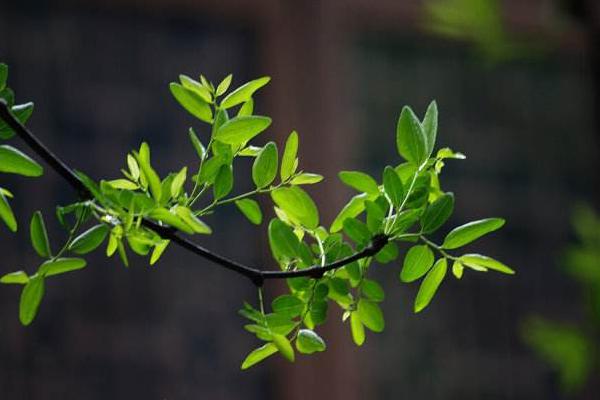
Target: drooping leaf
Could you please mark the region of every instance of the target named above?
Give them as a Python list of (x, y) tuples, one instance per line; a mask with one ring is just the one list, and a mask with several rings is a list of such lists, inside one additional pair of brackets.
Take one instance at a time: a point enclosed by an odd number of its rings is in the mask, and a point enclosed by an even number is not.
[(52, 276), (64, 273), (81, 269), (86, 266), (86, 261), (81, 258), (56, 258), (58, 259), (49, 260), (43, 263), (42, 264), (39, 269), (39, 274), (46, 277)]
[(414, 113), (409, 107), (405, 106), (402, 110), (398, 122), (396, 132), (397, 149), (400, 155), (410, 162), (418, 166), (422, 165), (427, 158), (428, 154), (427, 144), (424, 131), (419, 120)]
[(157, 244), (156, 244), (153, 251), (151, 255), (150, 264), (150, 265), (154, 265), (160, 258), (166, 249), (168, 245), (171, 242), (168, 240), (162, 240)]
[(358, 171), (341, 171), (338, 175), (342, 182), (360, 192), (364, 192), (370, 194), (379, 194), (379, 189), (377, 183), (372, 177), (365, 173)]
[(20, 322), (25, 326), (29, 325), (34, 319), (37, 313), (44, 294), (44, 277), (36, 274), (37, 275), (32, 276), (23, 289), (20, 297), (19, 314)]
[(191, 114), (202, 121), (209, 123), (212, 123), (212, 111), (209, 104), (196, 92), (177, 83), (171, 83), (169, 86), (172, 94), (182, 107)]
[(504, 225), (505, 220), (500, 218), (489, 218), (471, 222), (458, 227), (454, 229), (446, 236), (442, 245), (442, 248), (447, 249), (455, 249), (463, 246), (489, 233), (499, 229)]
[(43, 257), (50, 257), (50, 246), (48, 237), (44, 222), (42, 215), (40, 211), (36, 211), (33, 215), (30, 224), (30, 239), (33, 247), (37, 254)]
[(361, 319), (356, 311), (350, 313), (350, 321), (352, 337), (354, 342), (357, 346), (362, 346), (365, 340), (365, 335), (364, 326)]
[(301, 353), (308, 354), (325, 351), (326, 345), (324, 341), (317, 333), (312, 330), (306, 329), (301, 329), (298, 333), (296, 341), (296, 346), (297, 350)]
[(235, 203), (239, 210), (247, 217), (249, 221), (256, 225), (260, 225), (262, 221), (262, 213), (259, 204), (255, 200), (249, 199), (243, 199), (235, 201)]
[(279, 351), (288, 361), (292, 362), (295, 360), (295, 356), (293, 348), (290, 343), (288, 339), (283, 335), (279, 334), (273, 334), (273, 342)]
[(385, 325), (383, 314), (379, 306), (374, 302), (369, 301), (363, 298), (358, 301), (357, 312), (363, 325), (370, 329), (371, 331), (376, 332), (383, 332)]
[(444, 224), (452, 214), (454, 207), (454, 197), (452, 193), (445, 193), (433, 202), (426, 210), (421, 219), (421, 224), (423, 232), (426, 233), (434, 232)]
[(438, 288), (445, 276), (447, 268), (447, 262), (446, 257), (438, 260), (427, 274), (422, 282), (416, 297), (414, 305), (414, 312), (417, 313), (421, 311), (429, 304)]
[(226, 109), (237, 105), (247, 101), (251, 98), (255, 91), (266, 85), (270, 81), (270, 77), (262, 77), (246, 83), (233, 91), (222, 100), (220, 104), (220, 108)]
[(0, 192), (0, 216), (5, 223), (12, 232), (17, 232), (17, 223), (15, 217), (9, 204), (3, 192)]
[(43, 170), (42, 166), (19, 150), (8, 145), (0, 145), (0, 172), (11, 173), (17, 174), (29, 177), (37, 177), (43, 175)]
[(271, 184), (277, 175), (278, 165), (278, 153), (277, 148), (274, 142), (268, 142), (263, 148), (257, 156), (252, 167), (252, 175), (253, 181), (258, 189), (261, 189)]
[(244, 360), (241, 366), (241, 369), (244, 370), (249, 368), (258, 363), (262, 361), (273, 354), (277, 353), (278, 349), (273, 343), (270, 342), (254, 350), (250, 353), (248, 355)]
[(271, 196), (276, 205), (285, 211), (286, 214), (296, 223), (310, 229), (316, 229), (319, 223), (319, 215), (318, 210), (313, 200), (305, 191), (298, 187), (294, 186), (295, 187), (285, 187), (277, 189), (271, 192)]
[(434, 261), (434, 254), (428, 246), (424, 245), (417, 245), (410, 248), (405, 257), (402, 269), (400, 275), (400, 280), (403, 282), (412, 282), (418, 279), (427, 273), (432, 266)]
[(236, 117), (223, 124), (215, 133), (214, 139), (227, 144), (238, 146), (245, 143), (259, 134), (269, 127), (271, 123), (271, 119), (263, 116), (243, 116), (241, 117)]
[(3, 63), (0, 63), (0, 90), (3, 90), (6, 86), (7, 79), (8, 75), (8, 68), (7, 64)]

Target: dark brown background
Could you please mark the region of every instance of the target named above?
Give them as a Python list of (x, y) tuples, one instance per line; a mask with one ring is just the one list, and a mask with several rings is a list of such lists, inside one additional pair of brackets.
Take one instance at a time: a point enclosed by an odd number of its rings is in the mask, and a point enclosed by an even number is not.
[[(255, 290), (244, 279), (173, 248), (158, 266), (150, 268), (139, 258), (126, 270), (117, 260), (94, 256), (84, 271), (49, 282), (39, 316), (31, 327), (22, 328), (17, 320), (18, 288), (0, 287), (0, 398), (7, 399), (231, 399), (235, 398), (312, 399), (559, 399), (554, 375), (518, 339), (519, 322), (534, 312), (577, 321), (577, 288), (557, 271), (557, 256), (570, 239), (569, 212), (576, 201), (598, 199), (598, 146), (595, 121), (594, 50), (585, 27), (568, 28), (545, 56), (492, 66), (473, 56), (467, 45), (433, 37), (420, 30), (421, 2), (348, 0), (328, 1), (222, 0), (218, 2), (177, 0), (61, 2), (0, 0), (0, 59), (10, 65), (10, 82), (20, 100), (34, 100), (37, 108), (29, 126), (70, 164), (97, 177), (116, 176), (127, 151), (147, 139), (161, 173), (194, 163), (194, 154), (187, 141), (186, 128), (195, 122), (172, 100), (166, 85), (181, 73), (204, 74), (216, 82), (231, 71), (237, 83), (266, 74), (274, 79), (257, 99), (258, 110), (275, 118), (272, 128), (261, 140), (276, 139), (280, 145), (291, 129), (299, 130), (302, 168), (324, 174), (328, 180), (312, 191), (328, 224), (350, 194), (334, 177), (340, 169), (362, 169), (376, 173), (397, 160), (394, 148), (394, 125), (402, 104), (410, 104), (421, 114), (430, 100), (436, 98), (440, 108), (440, 142), (468, 154), (465, 162), (447, 164), (444, 186), (458, 197), (453, 224), (484, 216), (505, 216), (509, 222), (504, 230), (480, 243), (479, 249), (504, 260), (519, 271), (515, 277), (469, 273), (460, 282), (449, 278), (429, 309), (416, 317), (410, 310), (415, 288), (397, 283), (398, 264), (375, 268), (375, 276), (386, 284), (386, 332), (369, 336), (362, 349), (352, 347), (348, 328), (334, 311), (323, 333), (329, 347), (327, 353), (300, 358), (294, 366), (275, 359), (242, 374), (238, 364), (257, 343), (242, 328), (243, 321), (235, 313), (245, 299), (255, 301)], [(38, 208), (51, 220), (52, 204), (72, 201), (74, 193), (50, 171), (41, 179), (31, 181), (2, 177), (20, 201), (14, 205), (22, 226), (16, 238), (0, 227), (0, 274), (17, 269), (34, 270), (38, 262), (29, 247), (25, 221)], [(223, 209), (209, 222), (218, 229), (212, 237), (198, 239), (208, 247), (255, 265), (272, 266), (264, 239), (265, 227), (252, 228), (232, 209)], [(505, 14), (512, 30), (554, 38), (545, 18), (550, 1), (505, 1)], [(52, 221), (54, 236), (61, 234)]]

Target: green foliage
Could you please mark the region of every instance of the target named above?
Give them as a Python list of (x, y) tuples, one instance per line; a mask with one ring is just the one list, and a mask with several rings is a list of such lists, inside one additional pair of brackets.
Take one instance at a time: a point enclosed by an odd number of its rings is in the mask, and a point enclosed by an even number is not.
[[(446, 159), (463, 159), (462, 154), (441, 148), (433, 158), (438, 122), (437, 105), (432, 101), (421, 121), (409, 106), (403, 108), (397, 125), (396, 142), (399, 155), (405, 160), (384, 168), (379, 175), (381, 182), (361, 171), (341, 171), (338, 178), (357, 192), (341, 210), (328, 229), (323, 225), (317, 205), (302, 185), (316, 184), (323, 179), (321, 175), (301, 170), (299, 159), (299, 135), (294, 131), (288, 136), (280, 158), (277, 143), (271, 142), (259, 147), (250, 143), (271, 125), (270, 117), (254, 115), (254, 95), (270, 80), (265, 76), (230, 90), (234, 79), (230, 74), (216, 86), (201, 75), (198, 80), (182, 74), (170, 87), (173, 97), (190, 115), (193, 124), (209, 124), (208, 129), (189, 128), (190, 152), (197, 157), (196, 165), (182, 167), (163, 175), (152, 166), (150, 146), (146, 143), (126, 155), (120, 176), (98, 182), (78, 171), (77, 176), (93, 197), (57, 209), (58, 222), (67, 230), (66, 239), (56, 254), (52, 254), (41, 213), (35, 213), (31, 223), (31, 240), (36, 252), (45, 259), (31, 276), (22, 270), (0, 277), (2, 283), (24, 285), (19, 315), (23, 324), (30, 324), (36, 315), (47, 281), (57, 275), (85, 268), (85, 259), (71, 256), (85, 254), (102, 247), (109, 258), (116, 254), (126, 267), (131, 253), (149, 258), (150, 265), (157, 263), (170, 242), (149, 227), (151, 223), (189, 235), (213, 233), (205, 220), (219, 208), (233, 205), (253, 224), (262, 225), (263, 213), (257, 199), (272, 200), (273, 217), (265, 228), (273, 256), (281, 268), (280, 274), (312, 272), (287, 279), (288, 293), (276, 297), (266, 309), (260, 287), (258, 309), (246, 303), (239, 313), (249, 321), (244, 328), (265, 344), (250, 353), (242, 363), (242, 369), (246, 369), (277, 353), (290, 361), (295, 361), (296, 353), (307, 354), (324, 351), (327, 345), (317, 332), (318, 327), (326, 322), (330, 310), (335, 306), (340, 308), (355, 343), (360, 346), (366, 339), (365, 328), (374, 333), (384, 331), (385, 319), (379, 303), (386, 297), (382, 286), (368, 275), (373, 262), (385, 264), (399, 272), (402, 283), (423, 279), (413, 308), (418, 313), (428, 305), (445, 276), (448, 262), (453, 262), (453, 269), (482, 271), (493, 270), (512, 274), (511, 268), (491, 258), (475, 254), (451, 255), (448, 251), (462, 246), (500, 227), (504, 221), (497, 219), (482, 220), (455, 229), (449, 233), (443, 245), (437, 245), (425, 236), (435, 232), (447, 222), (453, 212), (454, 196), (442, 190), (439, 178)], [(5, 147), (0, 147), (0, 170), (33, 176), (42, 172), (30, 158)], [(253, 157), (251, 176), (254, 188), (248, 192), (236, 193), (237, 170), (233, 167), (238, 157)], [(0, 189), (0, 215), (11, 229), (17, 229), (6, 199), (11, 193)], [(402, 242), (411, 242), (411, 248), (402, 256)]]

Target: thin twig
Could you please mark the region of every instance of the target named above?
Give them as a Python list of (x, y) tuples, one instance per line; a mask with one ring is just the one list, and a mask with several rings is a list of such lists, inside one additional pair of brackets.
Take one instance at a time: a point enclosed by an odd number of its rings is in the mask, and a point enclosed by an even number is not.
[[(321, 278), (324, 273), (341, 267), (363, 258), (373, 256), (385, 246), (389, 239), (387, 235), (377, 235), (372, 238), (372, 242), (361, 251), (326, 265), (317, 265), (299, 270), (287, 271), (266, 271), (245, 265), (213, 252), (179, 235), (175, 229), (161, 225), (149, 219), (142, 219), (142, 225), (155, 232), (165, 240), (169, 240), (181, 247), (214, 263), (224, 268), (238, 273), (250, 279), (256, 286), (261, 287), (266, 279), (284, 279), (303, 276), (315, 278)], [(71, 168), (52, 152), (27, 128), (14, 117), (5, 101), (0, 98), (0, 118), (41, 158), (76, 190), (81, 198), (85, 200), (93, 199), (94, 197)]]

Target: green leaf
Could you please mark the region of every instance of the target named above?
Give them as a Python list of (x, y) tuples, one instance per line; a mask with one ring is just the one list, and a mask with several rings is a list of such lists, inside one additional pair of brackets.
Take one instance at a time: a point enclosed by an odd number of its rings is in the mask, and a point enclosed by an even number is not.
[(437, 261), (433, 267), (428, 273), (422, 282), (416, 297), (414, 305), (414, 312), (417, 313), (421, 311), (429, 304), (445, 276), (447, 268), (447, 261), (445, 257)]
[(259, 204), (255, 200), (249, 199), (242, 199), (234, 202), (238, 208), (246, 217), (250, 222), (256, 225), (260, 225), (262, 221), (262, 213)]
[(173, 180), (171, 184), (171, 194), (173, 198), (177, 198), (180, 194), (187, 177), (187, 167), (183, 167), (178, 173)]
[(465, 155), (459, 152), (455, 152), (451, 149), (447, 147), (445, 148), (439, 149), (435, 157), (441, 160), (448, 158), (453, 159), (466, 159)]
[(132, 155), (128, 154), (127, 157), (127, 162), (130, 173), (132, 178), (137, 181), (139, 179), (140, 175), (139, 165), (135, 159)]
[(151, 165), (150, 158), (150, 149), (147, 143), (143, 142), (140, 147), (139, 152), (136, 157), (138, 163), (148, 182), (153, 198), (158, 202), (160, 201), (162, 193), (161, 181), (158, 175)]
[(160, 221), (173, 227), (184, 232), (189, 234), (193, 234), (194, 230), (186, 223), (180, 218), (168, 210), (164, 208), (157, 208), (150, 211), (149, 216), (151, 218)]
[(195, 132), (193, 128), (189, 128), (188, 134), (191, 142), (199, 158), (202, 159), (204, 158), (206, 153), (206, 149), (203, 145)]
[(299, 316), (303, 312), (304, 308), (304, 303), (298, 298), (292, 295), (283, 295), (276, 298), (272, 301), (272, 308), (275, 313), (284, 315), (291, 318)]
[(436, 101), (435, 100), (430, 103), (427, 109), (425, 116), (422, 123), (423, 132), (424, 132), (426, 141), (427, 157), (431, 155), (435, 146), (436, 139), (437, 135), (438, 123), (438, 110)]
[(290, 259), (295, 258), (298, 254), (299, 242), (298, 238), (290, 227), (279, 219), (273, 219), (269, 224), (268, 231), (269, 241), (274, 257), (279, 260), (283, 257)]
[(49, 257), (51, 253), (49, 241), (47, 233), (42, 215), (40, 211), (36, 211), (33, 215), (30, 224), (30, 239), (35, 251), (42, 257)]
[(287, 138), (281, 163), (280, 174), (281, 181), (283, 182), (293, 175), (295, 171), (296, 161), (298, 146), (298, 135), (296, 131), (292, 131)]
[(110, 186), (116, 189), (129, 190), (135, 190), (139, 188), (138, 184), (126, 179), (117, 179), (108, 181), (107, 182)]
[(347, 203), (336, 217), (332, 223), (330, 230), (331, 233), (335, 233), (340, 231), (343, 227), (344, 221), (348, 218), (354, 218), (365, 210), (365, 201), (368, 197), (366, 193), (356, 195)]
[(30, 324), (34, 319), (37, 313), (44, 294), (44, 277), (36, 274), (30, 278), (29, 282), (23, 288), (20, 299), (19, 312), (19, 318), (22, 324), (26, 326)]
[[(28, 120), (32, 114), (34, 107), (33, 103), (29, 102), (24, 104), (16, 105), (12, 106), (11, 109), (12, 114), (18, 119), (21, 124), (25, 124)], [(0, 119), (0, 139), (11, 139), (14, 135), (14, 131), (10, 128), (6, 122)], [(12, 94), (12, 90), (8, 89), (3, 90), (8, 91)], [(2, 93), (0, 93), (0, 97), (2, 97)], [(8, 101), (8, 102), (10, 106), (10, 101)]]
[(273, 334), (273, 342), (281, 354), (289, 361), (294, 363), (295, 357), (294, 351), (289, 341), (284, 335), (277, 334)]
[(208, 225), (194, 215), (194, 213), (188, 207), (182, 206), (177, 206), (174, 210), (177, 216), (184, 222), (191, 227), (194, 233), (203, 234), (212, 234), (212, 229)]
[(350, 321), (352, 337), (354, 342), (357, 346), (362, 346), (365, 340), (365, 335), (364, 326), (357, 312), (350, 312)]
[(419, 166), (428, 158), (428, 152), (425, 134), (419, 120), (414, 113), (409, 107), (405, 106), (402, 110), (397, 124), (396, 135), (397, 148), (400, 155), (408, 161)]
[(427, 233), (434, 232), (444, 224), (452, 214), (454, 207), (454, 197), (452, 193), (445, 193), (430, 205), (422, 216), (421, 220), (422, 232)]
[(318, 210), (313, 200), (305, 191), (298, 187), (294, 186), (295, 187), (286, 187), (277, 189), (271, 192), (271, 196), (276, 205), (282, 209), (294, 223), (296, 223), (310, 229), (316, 229), (319, 223), (319, 215)]
[(400, 280), (403, 282), (413, 282), (426, 274), (431, 267), (434, 261), (434, 254), (428, 246), (424, 245), (417, 245), (410, 248), (405, 257), (402, 269), (400, 275)]
[(17, 271), (15, 272), (10, 273), (3, 275), (0, 279), (0, 283), (7, 284), (26, 284), (29, 282), (29, 278), (25, 272), (23, 271)]
[(20, 151), (8, 145), (0, 145), (0, 172), (11, 173), (17, 174), (30, 177), (37, 177), (43, 175), (43, 170), (42, 166)]
[(39, 273), (43, 276), (47, 277), (81, 269), (86, 266), (86, 261), (81, 258), (58, 258), (53, 260), (49, 260), (41, 264), (39, 269)]
[(458, 279), (461, 279), (464, 271), (464, 266), (458, 261), (454, 261), (452, 267), (452, 272), (454, 276)]
[(176, 83), (170, 83), (169, 87), (172, 94), (182, 107), (191, 114), (197, 118), (205, 122), (210, 123), (212, 122), (212, 111), (209, 104), (196, 92)]
[(393, 167), (386, 166), (384, 170), (383, 177), (383, 183), (385, 192), (394, 206), (397, 207), (401, 204), (404, 198), (404, 190), (402, 182)]
[(244, 370), (249, 368), (265, 359), (278, 351), (277, 347), (272, 343), (270, 342), (252, 351), (244, 360), (241, 366), (241, 369)]
[(251, 97), (250, 99), (243, 103), (238, 112), (237, 116), (239, 117), (246, 116), (250, 116), (253, 114), (254, 108), (254, 101)]
[(236, 146), (242, 145), (262, 132), (270, 126), (271, 122), (270, 118), (262, 116), (244, 116), (232, 118), (222, 125), (215, 133), (214, 139), (224, 143)]
[(504, 225), (505, 220), (500, 218), (489, 218), (471, 222), (454, 229), (446, 236), (441, 248), (448, 249), (456, 249), (474, 241), (484, 235), (499, 229)]
[(81, 234), (74, 239), (69, 246), (69, 250), (75, 253), (80, 254), (85, 254), (90, 252), (94, 250), (99, 246), (100, 246), (105, 239), (109, 231), (109, 227), (104, 224), (99, 224), (86, 231)]
[(324, 341), (317, 333), (312, 330), (306, 329), (301, 329), (298, 333), (296, 341), (296, 346), (297, 350), (301, 353), (308, 354), (325, 351), (326, 345)]
[(150, 264), (150, 265), (154, 265), (160, 258), (166, 249), (168, 245), (171, 242), (168, 240), (162, 240), (157, 244), (156, 244), (153, 251), (151, 255)]
[(205, 86), (199, 82), (193, 79), (188, 76), (182, 74), (178, 76), (183, 87), (193, 92), (198, 95), (201, 99), (207, 103), (212, 103), (212, 96), (210, 88)]
[(222, 100), (220, 106), (221, 108), (226, 109), (237, 105), (247, 101), (251, 98), (255, 91), (266, 85), (270, 81), (270, 77), (262, 77), (255, 80), (253, 80), (241, 86), (233, 91)]
[(17, 232), (17, 223), (15, 217), (9, 204), (3, 192), (0, 192), (0, 216), (5, 223), (12, 232)]
[(483, 255), (477, 254), (466, 254), (458, 258), (460, 263), (466, 266), (474, 268), (482, 267), (486, 269), (490, 269), (498, 271), (503, 273), (510, 274), (515, 274), (515, 271), (501, 262), (489, 257)]
[(349, 218), (344, 221), (343, 225), (344, 231), (348, 237), (356, 243), (363, 246), (367, 244), (371, 239), (371, 233), (367, 226), (362, 222), (356, 219), (351, 219)]
[(389, 242), (375, 255), (376, 259), (379, 263), (385, 264), (395, 260), (399, 255), (399, 251), (397, 245), (393, 242)]
[(376, 281), (367, 279), (363, 279), (360, 288), (361, 292), (365, 297), (374, 302), (381, 302), (385, 299), (385, 294), (383, 288)]
[(230, 74), (224, 78), (219, 84), (216, 89), (216, 96), (220, 96), (226, 92), (230, 86), (230, 85), (232, 81), (232, 74)]
[(222, 165), (219, 170), (216, 176), (213, 189), (213, 195), (215, 200), (219, 200), (229, 194), (233, 188), (233, 171), (231, 165)]
[(365, 203), (365, 205), (367, 212), (367, 218), (366, 222), (369, 229), (372, 233), (379, 233), (382, 229), (382, 224), (385, 217), (385, 211), (375, 202), (367, 200)]
[(383, 314), (379, 306), (375, 303), (362, 298), (358, 301), (357, 312), (363, 325), (364, 325), (372, 331), (375, 332), (382, 332), (385, 326)]
[(253, 181), (258, 189), (261, 189), (271, 184), (277, 175), (278, 163), (278, 153), (277, 148), (274, 142), (268, 142), (263, 148), (257, 156), (252, 167), (252, 175)]
[(341, 171), (338, 175), (342, 182), (360, 192), (364, 192), (370, 194), (379, 194), (379, 189), (377, 183), (372, 177), (365, 173), (357, 171)]
[(319, 182), (323, 180), (323, 176), (318, 174), (310, 173), (300, 173), (292, 178), (290, 182), (293, 185), (297, 185), (314, 184)]
[(0, 63), (0, 90), (3, 90), (6, 86), (7, 79), (8, 75), (8, 66), (4, 63)]

